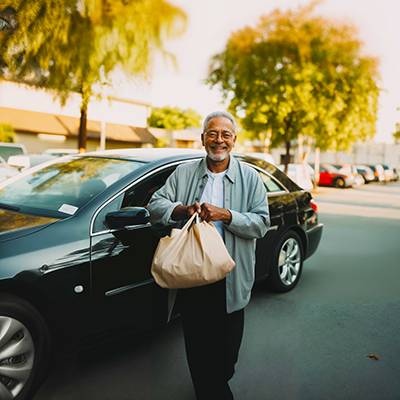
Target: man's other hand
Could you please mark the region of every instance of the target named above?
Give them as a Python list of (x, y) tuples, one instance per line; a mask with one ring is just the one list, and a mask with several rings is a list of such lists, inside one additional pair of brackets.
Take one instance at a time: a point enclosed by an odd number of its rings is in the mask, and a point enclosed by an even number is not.
[(229, 224), (231, 221), (231, 214), (228, 210), (212, 205), (208, 203), (203, 203), (201, 206), (201, 211), (199, 215), (200, 218), (208, 222), (213, 221), (221, 221), (225, 223), (225, 224)]

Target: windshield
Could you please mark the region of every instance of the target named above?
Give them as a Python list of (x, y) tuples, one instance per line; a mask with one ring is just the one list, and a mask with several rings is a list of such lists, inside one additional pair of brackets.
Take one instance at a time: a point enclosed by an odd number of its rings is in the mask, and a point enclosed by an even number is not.
[(0, 208), (30, 214), (51, 217), (64, 218), (74, 214), (91, 200), (111, 185), (145, 164), (143, 162), (95, 157), (65, 157), (56, 162), (27, 174), (23, 174), (14, 181), (3, 187), (0, 186)]

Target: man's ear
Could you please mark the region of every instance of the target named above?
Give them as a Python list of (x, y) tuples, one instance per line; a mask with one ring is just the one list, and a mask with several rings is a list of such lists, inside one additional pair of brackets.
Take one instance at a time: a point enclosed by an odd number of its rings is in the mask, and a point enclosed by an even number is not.
[(205, 147), (204, 139), (204, 135), (205, 134), (201, 133), (201, 141), (203, 146)]

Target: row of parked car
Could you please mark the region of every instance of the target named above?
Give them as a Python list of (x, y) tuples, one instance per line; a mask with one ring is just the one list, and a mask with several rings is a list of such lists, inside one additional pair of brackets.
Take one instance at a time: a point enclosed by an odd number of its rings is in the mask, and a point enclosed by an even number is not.
[[(398, 181), (400, 178), (400, 168), (392, 167), (380, 164), (374, 165), (330, 164), (324, 163), (319, 165), (319, 177), (318, 186), (330, 186), (340, 188), (358, 186), (372, 182), (383, 182)], [(312, 189), (315, 185), (315, 164), (306, 165), (305, 172), (301, 164), (289, 164), (287, 173), (291, 179), (306, 189)], [(285, 166), (280, 164), (279, 168), (284, 171)]]
[[(382, 164), (368, 165), (335, 164), (325, 163), (321, 163), (319, 167), (319, 178), (318, 185), (323, 186), (330, 186), (340, 188), (358, 186), (372, 182), (383, 182), (398, 181), (400, 178), (400, 167), (395, 167)], [(315, 164), (307, 164), (304, 169), (303, 164), (289, 164), (287, 174), (290, 178), (303, 188), (309, 190), (315, 187)], [(272, 155), (263, 153), (245, 153), (248, 155), (262, 159), (276, 165)], [(280, 170), (285, 171), (285, 165), (277, 165)]]
[[(332, 164), (322, 164), (320, 167), (320, 172), (319, 185), (324, 186), (332, 186), (340, 188), (356, 186), (366, 183), (384, 181), (388, 182), (391, 181), (398, 181), (399, 177), (400, 169), (381, 164), (369, 165)], [(315, 168), (312, 164), (311, 167)]]

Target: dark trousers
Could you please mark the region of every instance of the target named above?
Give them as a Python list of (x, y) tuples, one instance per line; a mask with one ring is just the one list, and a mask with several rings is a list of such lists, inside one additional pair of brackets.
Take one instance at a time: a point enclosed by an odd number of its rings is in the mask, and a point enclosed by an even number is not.
[(233, 396), (228, 383), (234, 374), (240, 346), (242, 340), (244, 324), (244, 309), (227, 315), (225, 279), (219, 282), (201, 287), (179, 290), (178, 297), (178, 305), (180, 309), (188, 363), (197, 399), (202, 400), (232, 400)]

